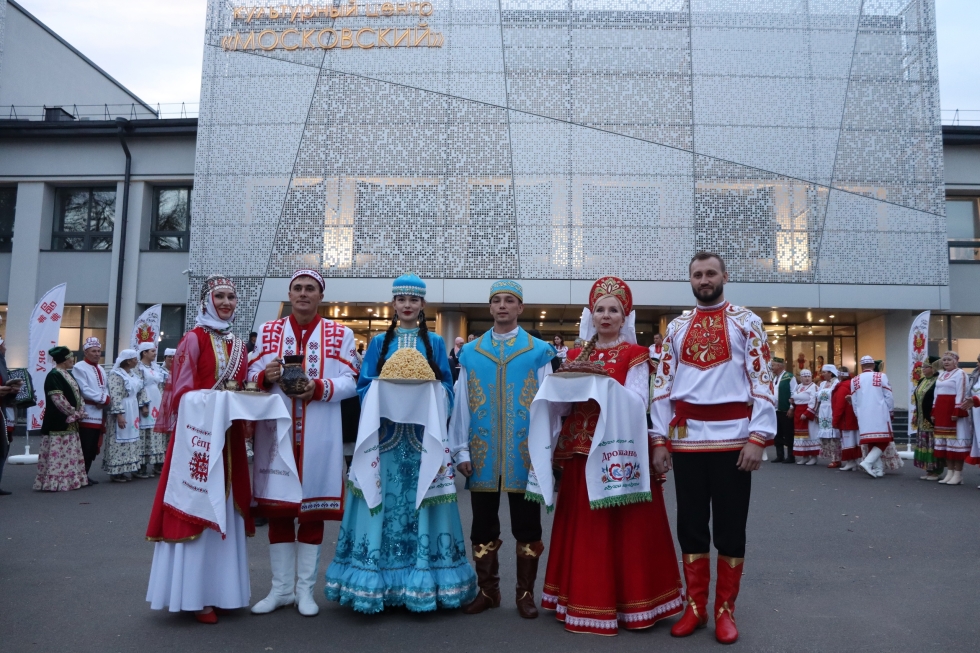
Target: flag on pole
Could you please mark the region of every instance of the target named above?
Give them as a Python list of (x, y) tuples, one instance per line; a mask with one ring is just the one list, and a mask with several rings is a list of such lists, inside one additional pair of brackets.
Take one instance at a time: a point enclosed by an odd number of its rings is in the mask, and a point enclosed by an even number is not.
[(159, 340), (160, 325), (162, 308), (160, 303), (149, 308), (142, 313), (136, 321), (132, 330), (130, 348), (138, 350), (140, 344), (147, 342), (153, 342), (155, 345)]
[(922, 376), (922, 366), (928, 363), (928, 351), (929, 327), (931, 312), (927, 310), (919, 314), (913, 321), (910, 331), (909, 340), (909, 364), (910, 398), (908, 417), (909, 421), (908, 432), (910, 436), (917, 433), (916, 403), (914, 393), (917, 385)]
[(32, 312), (29, 333), (29, 348), (28, 371), (37, 394), (36, 405), (27, 409), (27, 425), (29, 430), (36, 430), (41, 428), (45, 408), (46, 398), (43, 388), (46, 376), (55, 365), (47, 351), (58, 345), (60, 329), (63, 315), (66, 284), (62, 283), (49, 290), (41, 299)]

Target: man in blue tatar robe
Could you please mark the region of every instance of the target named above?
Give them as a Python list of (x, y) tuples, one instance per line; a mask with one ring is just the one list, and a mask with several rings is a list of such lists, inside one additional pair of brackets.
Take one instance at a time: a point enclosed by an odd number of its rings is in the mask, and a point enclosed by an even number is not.
[(467, 486), (471, 493), (473, 520), (471, 539), (480, 592), (475, 600), (462, 610), (470, 615), (500, 605), (498, 551), (501, 544), (500, 535), (499, 509), (501, 490), (508, 495), (513, 535), (517, 541), (517, 608), (523, 618), (535, 618), (538, 614), (533, 595), (538, 563), (542, 552), (540, 504), (524, 500), (530, 464), (527, 442), (531, 403), (542, 380), (552, 372), (551, 361), (557, 354), (551, 345), (532, 336), (518, 326), (518, 318), (523, 311), (523, 289), (516, 281), (500, 280), (490, 286), (490, 311), (494, 321), (493, 330), (464, 345), (459, 356), (460, 372), (455, 388), (456, 400), (450, 426), (450, 439), (457, 470), (467, 477)]

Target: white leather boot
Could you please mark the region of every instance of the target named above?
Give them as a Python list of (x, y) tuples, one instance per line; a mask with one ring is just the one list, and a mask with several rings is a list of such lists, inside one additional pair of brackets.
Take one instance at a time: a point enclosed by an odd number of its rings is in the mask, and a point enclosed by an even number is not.
[(297, 560), (296, 601), (299, 613), (304, 616), (314, 616), (318, 614), (319, 608), (313, 597), (313, 592), (318, 572), (320, 545), (297, 543)]
[(953, 471), (950, 478), (946, 482), (947, 485), (962, 485), (962, 472), (958, 471)]
[(950, 480), (952, 476), (952, 472), (949, 467), (945, 467), (944, 470), (943, 476), (939, 479), (938, 484), (946, 484)]
[(869, 453), (859, 465), (862, 469), (872, 477), (877, 478), (878, 476), (875, 471), (874, 466), (876, 462), (880, 459), (882, 452), (878, 447), (871, 447)]
[(296, 600), (294, 589), (296, 575), (297, 561), (296, 542), (270, 544), (269, 549), (272, 574), (272, 588), (269, 594), (250, 609), (253, 614), (264, 614), (272, 612), (278, 608), (294, 604)]

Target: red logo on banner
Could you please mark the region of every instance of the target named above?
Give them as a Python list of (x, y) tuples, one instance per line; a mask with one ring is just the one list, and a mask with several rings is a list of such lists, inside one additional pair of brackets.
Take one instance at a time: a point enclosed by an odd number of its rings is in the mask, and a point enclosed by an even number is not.
[(57, 313), (55, 313), (51, 316), (51, 320), (56, 322), (60, 320), (61, 316)]
[(53, 302), (43, 302), (40, 306), (45, 313), (50, 314), (57, 308), (57, 303)]
[(45, 322), (47, 318), (43, 315), (40, 315), (37, 319), (38, 323), (43, 323)]

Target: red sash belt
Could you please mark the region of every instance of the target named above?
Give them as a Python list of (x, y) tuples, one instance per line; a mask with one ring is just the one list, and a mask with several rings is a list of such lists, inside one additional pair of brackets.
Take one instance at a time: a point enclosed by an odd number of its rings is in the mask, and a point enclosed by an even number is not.
[(675, 416), (670, 423), (672, 437), (675, 433), (679, 439), (687, 438), (687, 420), (691, 419), (701, 421), (711, 422), (726, 421), (741, 419), (751, 419), (751, 410), (746, 402), (733, 402), (718, 404), (699, 405), (677, 400), (674, 405)]

